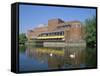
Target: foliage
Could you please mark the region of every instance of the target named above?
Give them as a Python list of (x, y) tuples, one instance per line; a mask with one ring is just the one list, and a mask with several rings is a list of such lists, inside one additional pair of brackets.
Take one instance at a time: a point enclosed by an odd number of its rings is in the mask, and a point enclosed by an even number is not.
[(26, 40), (27, 42), (27, 39), (24, 33), (20, 33), (22, 34), (19, 34), (19, 42), (20, 44), (24, 44), (25, 42)]
[(26, 47), (24, 46), (26, 45), (19, 45), (19, 48), (20, 52), (25, 52)]
[(85, 38), (88, 46), (95, 46), (96, 42), (96, 17), (94, 15), (93, 17), (85, 20), (85, 23), (86, 27), (85, 25), (86, 33), (86, 38)]

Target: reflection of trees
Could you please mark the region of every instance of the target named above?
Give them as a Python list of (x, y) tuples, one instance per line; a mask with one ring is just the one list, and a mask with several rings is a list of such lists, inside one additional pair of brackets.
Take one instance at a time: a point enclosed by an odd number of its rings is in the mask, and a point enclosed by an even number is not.
[(25, 52), (25, 48), (26, 49), (24, 45), (19, 45), (19, 48), (20, 52)]
[[(54, 69), (69, 68), (81, 68), (82, 66), (82, 68), (86, 66), (89, 62), (88, 63), (87, 59), (90, 59), (88, 55), (90, 54), (86, 52), (89, 50), (87, 49), (86, 51), (85, 47), (73, 47), (59, 48), (54, 48), (40, 47), (35, 48), (37, 47), (27, 47), (26, 52), (27, 55), (37, 60), (42, 63), (48, 63), (48, 67)], [(91, 58), (93, 58), (92, 56)], [(51, 54), (53, 55), (50, 55)]]
[(85, 58), (86, 60), (85, 61), (87, 66), (90, 67), (96, 67), (97, 65), (97, 59), (96, 52), (96, 48), (87, 48), (87, 52)]

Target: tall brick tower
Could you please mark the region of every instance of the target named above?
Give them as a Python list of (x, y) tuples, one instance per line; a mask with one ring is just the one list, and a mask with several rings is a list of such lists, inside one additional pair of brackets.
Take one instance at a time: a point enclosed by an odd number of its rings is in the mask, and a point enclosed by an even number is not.
[(48, 31), (53, 31), (57, 28), (58, 24), (63, 23), (65, 22), (60, 19), (50, 19), (52, 20), (48, 20)]
[(65, 29), (65, 38), (66, 42), (80, 42), (82, 39), (83, 33), (82, 35), (82, 30), (81, 23), (79, 21), (75, 21), (70, 24), (72, 26), (68, 29)]

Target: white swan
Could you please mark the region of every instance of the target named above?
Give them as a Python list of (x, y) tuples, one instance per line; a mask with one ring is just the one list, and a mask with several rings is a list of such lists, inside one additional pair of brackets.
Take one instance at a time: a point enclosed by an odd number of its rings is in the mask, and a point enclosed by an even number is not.
[(70, 54), (70, 58), (75, 58), (75, 52), (74, 54)]
[(51, 53), (48, 55), (52, 56), (54, 54)]

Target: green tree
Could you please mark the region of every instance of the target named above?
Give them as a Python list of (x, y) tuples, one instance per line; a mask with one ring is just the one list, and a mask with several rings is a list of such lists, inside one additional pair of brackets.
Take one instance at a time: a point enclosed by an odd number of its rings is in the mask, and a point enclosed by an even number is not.
[(24, 41), (28, 41), (27, 40), (25, 33), (21, 33), (20, 35), (19, 33), (19, 42), (20, 44), (24, 44), (26, 42)]
[(85, 20), (85, 23), (86, 27), (85, 25), (86, 34), (86, 38), (85, 38), (88, 46), (95, 46), (96, 42), (96, 17), (94, 15), (93, 17)]

